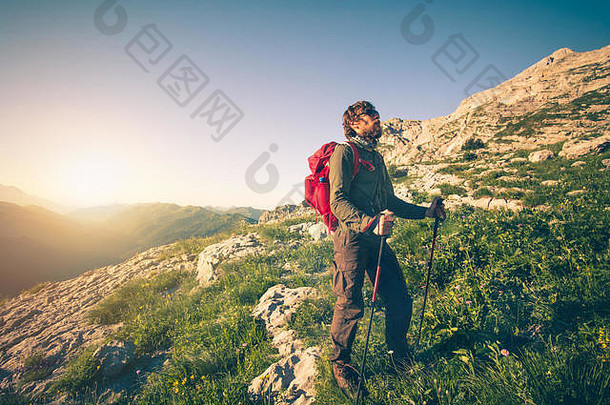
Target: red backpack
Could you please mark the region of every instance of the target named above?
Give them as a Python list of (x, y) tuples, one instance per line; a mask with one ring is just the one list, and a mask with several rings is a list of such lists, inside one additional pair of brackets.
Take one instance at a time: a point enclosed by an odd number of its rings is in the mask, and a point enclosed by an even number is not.
[[(310, 206), (319, 212), (322, 216), (323, 221), (331, 232), (337, 229), (338, 221), (331, 211), (330, 206), (330, 188), (328, 176), (329, 170), (328, 163), (338, 143), (334, 142), (330, 142), (325, 144), (307, 159), (312, 173), (305, 178), (305, 199)], [(354, 156), (354, 162), (353, 177), (355, 177), (359, 169), (359, 165), (360, 159), (358, 150), (353, 143), (347, 142), (352, 148)]]

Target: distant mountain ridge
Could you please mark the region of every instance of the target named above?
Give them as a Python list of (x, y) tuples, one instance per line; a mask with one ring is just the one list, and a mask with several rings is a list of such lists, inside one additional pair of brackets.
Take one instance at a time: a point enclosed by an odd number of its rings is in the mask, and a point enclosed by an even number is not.
[(0, 201), (7, 202), (23, 206), (35, 205), (60, 213), (64, 213), (68, 211), (68, 208), (52, 201), (29, 194), (14, 186), (9, 186), (0, 184)]
[(43, 281), (64, 279), (93, 268), (112, 263), (122, 258), (129, 240), (122, 235), (118, 235), (100, 227), (83, 225), (57, 213), (35, 206), (23, 207), (12, 203), (0, 202), (0, 294), (12, 294)]
[(229, 229), (241, 223), (251, 223), (256, 221), (238, 214), (216, 213), (201, 207), (184, 207), (174, 204), (153, 203), (110, 206), (80, 210), (67, 217), (34, 205), (25, 207), (12, 203), (0, 202), (0, 294), (13, 294), (40, 282), (59, 280), (74, 276), (91, 268), (114, 264), (146, 249), (194, 237), (204, 237)]

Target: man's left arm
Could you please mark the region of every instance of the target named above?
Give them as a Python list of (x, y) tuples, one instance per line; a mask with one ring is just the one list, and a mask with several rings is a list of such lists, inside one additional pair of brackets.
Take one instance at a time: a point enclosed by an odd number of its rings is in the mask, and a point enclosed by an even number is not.
[(423, 219), (427, 217), (433, 217), (440, 216), (443, 220), (446, 216), (442, 203), (442, 199), (435, 197), (435, 198), (429, 207), (422, 207), (414, 204), (408, 203), (395, 196), (393, 186), (389, 175), (384, 163), (384, 180), (387, 192), (387, 209), (393, 212), (396, 216), (407, 219)]
[(427, 207), (423, 207), (405, 202), (394, 195), (393, 191), (390, 193), (388, 193), (387, 200), (387, 208), (395, 214), (396, 216), (407, 219), (424, 219), (426, 215)]
[(388, 172), (384, 162), (383, 166), (384, 170), (383, 177), (387, 194), (387, 209), (393, 212), (396, 216), (407, 219), (424, 219), (428, 208), (408, 203), (395, 196), (393, 186)]

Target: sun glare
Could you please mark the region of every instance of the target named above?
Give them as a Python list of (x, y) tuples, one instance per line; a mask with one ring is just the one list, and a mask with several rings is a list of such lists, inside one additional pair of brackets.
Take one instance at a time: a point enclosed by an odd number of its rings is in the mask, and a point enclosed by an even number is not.
[(112, 156), (101, 154), (91, 154), (79, 158), (71, 162), (66, 162), (60, 181), (60, 186), (65, 197), (71, 204), (82, 205), (97, 205), (107, 203), (117, 196), (122, 171), (115, 158)]

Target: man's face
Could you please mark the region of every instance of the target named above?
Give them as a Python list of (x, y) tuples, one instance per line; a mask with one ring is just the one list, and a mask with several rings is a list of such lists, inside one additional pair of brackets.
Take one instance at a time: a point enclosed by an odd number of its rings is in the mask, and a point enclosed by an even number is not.
[(365, 113), (360, 114), (357, 119), (352, 125), (352, 127), (357, 134), (363, 138), (373, 140), (378, 139), (382, 133), (379, 116), (378, 112), (373, 110)]

